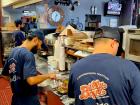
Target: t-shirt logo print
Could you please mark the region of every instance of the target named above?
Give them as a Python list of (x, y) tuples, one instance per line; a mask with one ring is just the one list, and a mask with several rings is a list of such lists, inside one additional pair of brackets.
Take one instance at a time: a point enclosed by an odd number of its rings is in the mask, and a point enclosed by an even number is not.
[(16, 67), (17, 61), (13, 58), (12, 58), (8, 60), (9, 66), (9, 74), (11, 74), (11, 80), (9, 81), (14, 82), (16, 81), (21, 78), (16, 74)]
[(86, 85), (81, 85), (80, 88), (81, 94), (79, 96), (80, 101), (81, 100), (85, 100), (89, 98), (96, 99), (100, 97), (105, 96), (107, 93), (106, 88), (107, 90), (107, 84), (105, 82), (98, 80), (94, 80), (87, 85), (85, 84)]
[(15, 71), (16, 66), (15, 63), (12, 63), (12, 65), (11, 63), (9, 67), (10, 71), (9, 69), (9, 74), (12, 73), (16, 72)]

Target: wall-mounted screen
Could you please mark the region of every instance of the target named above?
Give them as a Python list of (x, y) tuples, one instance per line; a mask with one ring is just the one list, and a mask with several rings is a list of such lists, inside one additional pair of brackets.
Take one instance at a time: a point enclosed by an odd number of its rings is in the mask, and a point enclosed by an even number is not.
[(122, 4), (121, 4), (117, 2), (107, 2), (106, 4), (105, 2), (104, 11), (104, 15), (120, 15), (121, 14)]

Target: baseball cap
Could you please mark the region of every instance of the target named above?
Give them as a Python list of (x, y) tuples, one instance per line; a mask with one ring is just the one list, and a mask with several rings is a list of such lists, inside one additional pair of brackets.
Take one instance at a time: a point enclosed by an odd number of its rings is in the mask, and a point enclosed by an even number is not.
[(16, 21), (14, 22), (16, 26), (16, 27), (20, 24), (21, 26), (22, 22), (20, 19), (16, 19), (18, 20), (14, 20)]
[(103, 38), (107, 38), (114, 39), (118, 41), (120, 44), (120, 35), (119, 31), (115, 28), (114, 28), (107, 26), (103, 26), (101, 27), (96, 29), (95, 31), (94, 38), (92, 39)]
[(47, 46), (45, 42), (45, 38), (44, 34), (41, 30), (37, 29), (34, 29), (30, 30), (30, 31), (28, 36), (37, 37), (42, 41), (42, 48), (46, 49), (47, 47)]

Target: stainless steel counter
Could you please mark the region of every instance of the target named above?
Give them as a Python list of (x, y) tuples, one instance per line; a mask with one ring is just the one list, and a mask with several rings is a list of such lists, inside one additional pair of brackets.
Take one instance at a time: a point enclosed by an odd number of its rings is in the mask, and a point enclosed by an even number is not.
[(4, 50), (4, 57), (8, 57), (11, 51), (14, 46), (14, 42), (12, 36), (12, 32), (8, 31), (2, 31), (2, 43)]
[[(66, 79), (70, 78), (69, 77), (69, 71), (66, 71), (60, 72), (57, 70), (55, 70), (57, 76), (57, 80), (46, 80), (38, 85), (40, 87), (46, 87), (44, 88), (48, 87), (49, 89), (50, 90), (58, 96), (59, 96), (61, 100), (64, 105), (71, 105), (69, 104), (73, 105), (72, 104), (74, 105), (74, 100), (73, 98), (69, 98), (66, 94), (60, 94), (57, 89), (58, 89), (59, 86), (61, 82), (59, 81)], [(36, 61), (37, 70), (42, 74), (44, 74), (50, 72), (55, 72), (50, 70), (49, 71), (50, 67), (48, 65), (47, 60), (36, 55), (35, 57)]]

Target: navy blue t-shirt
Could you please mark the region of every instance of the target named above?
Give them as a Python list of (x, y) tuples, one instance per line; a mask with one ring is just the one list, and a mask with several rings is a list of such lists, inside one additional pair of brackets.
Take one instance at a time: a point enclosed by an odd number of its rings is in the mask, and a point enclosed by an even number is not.
[(37, 23), (35, 22), (30, 22), (29, 25), (30, 29), (36, 29), (37, 27)]
[(25, 39), (26, 39), (25, 36), (22, 31), (18, 30), (16, 30), (13, 34), (14, 39), (15, 43), (15, 46), (20, 46)]
[[(11, 86), (13, 94), (20, 97), (21, 96), (37, 96), (38, 91), (37, 90), (37, 85), (32, 85), (32, 86), (28, 84), (26, 80), (29, 77), (38, 75), (37, 74), (37, 72), (35, 63), (35, 59), (33, 53), (29, 52), (26, 48), (21, 48), (17, 47), (13, 49), (11, 54), (7, 60), (4, 66), (4, 68), (2, 72), (2, 75), (9, 76), (10, 76)], [(31, 99), (30, 99), (31, 101), (33, 100)], [(24, 101), (26, 101), (25, 99)]]
[(76, 62), (72, 67), (71, 73), (70, 74), (69, 89), (68, 93), (69, 97), (74, 97), (75, 99), (76, 105), (140, 105), (140, 73), (138, 69), (131, 61), (125, 60), (115, 56), (113, 56), (109, 54), (94, 54), (96, 55), (91, 55)]

